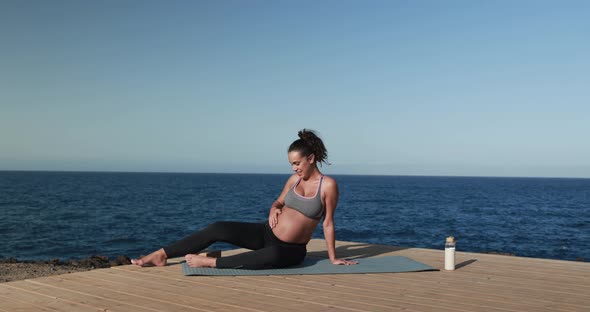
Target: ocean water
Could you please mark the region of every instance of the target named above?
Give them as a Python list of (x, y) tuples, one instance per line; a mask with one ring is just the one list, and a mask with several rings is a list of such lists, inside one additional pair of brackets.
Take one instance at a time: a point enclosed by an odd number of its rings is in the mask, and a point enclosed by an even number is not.
[[(0, 172), (0, 257), (15, 257), (23, 260), (80, 258), (96, 255), (135, 257), (161, 247), (217, 220), (236, 220), (256, 222), (266, 220), (269, 208), (281, 191), (288, 175), (235, 174), (38, 172)], [(452, 235), (458, 239), (457, 249), (463, 251), (508, 253), (521, 256), (569, 260), (590, 260), (590, 179), (520, 178), (382, 176), (335, 176), (340, 188), (340, 200), (335, 214), (336, 238), (342, 240), (399, 246), (443, 249), (445, 237)], [(321, 224), (313, 236), (322, 239)], [(232, 248), (226, 244), (217, 244), (216, 248)]]

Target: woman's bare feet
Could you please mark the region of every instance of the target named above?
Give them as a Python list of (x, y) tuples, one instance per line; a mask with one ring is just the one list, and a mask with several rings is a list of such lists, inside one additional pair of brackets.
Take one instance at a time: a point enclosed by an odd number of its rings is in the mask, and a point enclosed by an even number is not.
[(184, 257), (189, 267), (197, 268), (198, 267), (216, 267), (216, 258), (214, 258), (203, 256), (196, 254), (188, 254)]
[(165, 266), (167, 262), (167, 256), (164, 250), (160, 249), (150, 254), (139, 259), (133, 259), (131, 260), (132, 264), (134, 264), (140, 266)]

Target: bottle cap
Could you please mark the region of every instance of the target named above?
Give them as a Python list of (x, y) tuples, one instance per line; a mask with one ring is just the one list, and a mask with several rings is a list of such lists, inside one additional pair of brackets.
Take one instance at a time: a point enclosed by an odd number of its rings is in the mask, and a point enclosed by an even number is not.
[(446, 242), (449, 243), (454, 243), (455, 241), (454, 237), (452, 236), (450, 236), (446, 238)]

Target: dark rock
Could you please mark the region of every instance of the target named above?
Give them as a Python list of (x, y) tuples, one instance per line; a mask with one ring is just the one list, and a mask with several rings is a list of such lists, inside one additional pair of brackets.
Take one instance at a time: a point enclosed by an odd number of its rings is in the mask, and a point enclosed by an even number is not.
[(95, 268), (106, 268), (110, 267), (109, 259), (105, 256), (96, 255), (89, 258), (80, 260), (78, 264), (82, 267)]
[(20, 262), (14, 257), (11, 257), (9, 258), (5, 258), (7, 259), (2, 258), (0, 261), (0, 263), (16, 263)]
[(113, 266), (126, 265), (131, 264), (130, 258), (124, 255), (120, 255), (110, 262), (110, 265)]

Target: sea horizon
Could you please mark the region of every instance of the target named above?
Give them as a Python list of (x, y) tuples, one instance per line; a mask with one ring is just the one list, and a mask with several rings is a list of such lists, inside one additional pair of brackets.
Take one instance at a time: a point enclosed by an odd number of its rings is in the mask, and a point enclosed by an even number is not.
[[(16, 169), (0, 169), (0, 172), (20, 172), (43, 173), (118, 173), (141, 174), (207, 174), (230, 175), (291, 175), (291, 173), (267, 172), (221, 172), (213, 171), (209, 172), (205, 171), (137, 171), (131, 170), (127, 171), (123, 170), (56, 170), (46, 169), (42, 170)], [(324, 175), (335, 176), (384, 177), (412, 177), (435, 178), (503, 178), (526, 179), (561, 179), (588, 180), (590, 177), (547, 176), (533, 176), (483, 175), (431, 175), (409, 174), (397, 174), (343, 173), (330, 173)]]

